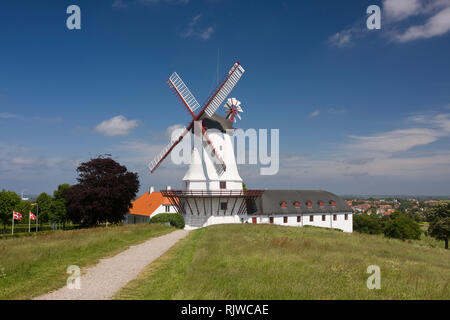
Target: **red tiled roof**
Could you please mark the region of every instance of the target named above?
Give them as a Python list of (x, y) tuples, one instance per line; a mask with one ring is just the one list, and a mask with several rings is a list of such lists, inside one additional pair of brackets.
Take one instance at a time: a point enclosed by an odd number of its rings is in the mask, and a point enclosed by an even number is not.
[(132, 203), (132, 208), (130, 208), (129, 213), (131, 214), (145, 216), (149, 216), (161, 205), (165, 204), (170, 206), (170, 203), (168, 199), (162, 196), (161, 192), (153, 192), (150, 194), (147, 192), (133, 202)]

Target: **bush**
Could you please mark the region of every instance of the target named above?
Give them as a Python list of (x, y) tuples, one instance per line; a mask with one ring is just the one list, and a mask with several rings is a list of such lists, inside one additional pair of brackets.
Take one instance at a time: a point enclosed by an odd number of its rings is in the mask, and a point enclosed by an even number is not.
[(417, 222), (410, 218), (402, 214), (392, 215), (390, 220), (386, 222), (384, 232), (385, 236), (392, 238), (405, 239), (420, 239), (421, 231), (420, 226)]
[(379, 215), (375, 214), (368, 215), (364, 213), (365, 214), (355, 214), (353, 218), (353, 226), (354, 230), (361, 233), (374, 234), (382, 234), (383, 232), (384, 223)]
[(150, 222), (153, 223), (170, 223), (170, 225), (180, 229), (183, 229), (185, 225), (184, 219), (182, 215), (177, 213), (165, 213), (163, 214), (159, 214), (152, 218)]

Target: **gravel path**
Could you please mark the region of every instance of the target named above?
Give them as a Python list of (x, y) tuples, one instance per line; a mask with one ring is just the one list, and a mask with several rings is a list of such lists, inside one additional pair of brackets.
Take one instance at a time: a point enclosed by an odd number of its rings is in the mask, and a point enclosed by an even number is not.
[(110, 299), (116, 292), (130, 281), (137, 277), (142, 269), (165, 252), (179, 240), (183, 238), (188, 234), (188, 230), (178, 230), (168, 234), (154, 238), (152, 238), (141, 244), (133, 246), (111, 258), (101, 259), (99, 263), (93, 267), (87, 269), (81, 276), (81, 289), (70, 289), (66, 286), (60, 289), (36, 298), (36, 300), (101, 300)]

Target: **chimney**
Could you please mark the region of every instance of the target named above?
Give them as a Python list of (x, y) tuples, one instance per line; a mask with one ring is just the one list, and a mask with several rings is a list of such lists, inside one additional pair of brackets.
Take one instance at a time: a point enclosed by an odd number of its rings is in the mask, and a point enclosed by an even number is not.
[(171, 190), (171, 186), (167, 186), (166, 189), (167, 190)]
[(152, 194), (154, 192), (154, 188), (152, 185), (149, 189), (149, 194)]

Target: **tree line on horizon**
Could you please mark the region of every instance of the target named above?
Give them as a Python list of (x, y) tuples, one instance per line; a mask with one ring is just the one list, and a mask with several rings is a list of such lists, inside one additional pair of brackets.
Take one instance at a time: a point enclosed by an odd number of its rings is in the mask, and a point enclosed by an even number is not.
[(126, 167), (120, 164), (108, 156), (99, 156), (81, 164), (77, 169), (78, 176), (76, 185), (62, 184), (54, 191), (52, 196), (44, 192), (37, 197), (35, 202), (37, 206), (32, 205), (32, 201), (22, 200), (17, 193), (3, 189), (0, 193), (0, 220), (3, 224), (4, 233), (8, 225), (12, 224), (12, 211), (23, 213), (22, 221), (15, 221), (19, 224), (28, 224), (28, 213), (38, 214), (38, 222), (41, 226), (46, 222), (62, 224), (64, 230), (67, 223), (78, 224), (84, 227), (92, 227), (106, 222), (111, 223), (118, 223), (122, 222), (130, 207), (131, 203), (139, 189), (139, 182), (137, 173), (129, 172)]
[[(420, 225), (417, 221), (417, 217), (400, 211), (396, 211), (389, 216), (384, 216), (380, 214), (373, 213), (369, 215), (368, 213), (355, 214), (353, 218), (353, 223), (354, 231), (369, 234), (383, 234), (390, 238), (405, 239), (420, 239), (422, 232)], [(449, 249), (448, 240), (450, 236), (450, 201), (443, 200), (424, 211), (424, 219), (428, 224), (428, 229), (425, 234), (439, 240), (443, 240), (445, 244), (445, 249)]]

